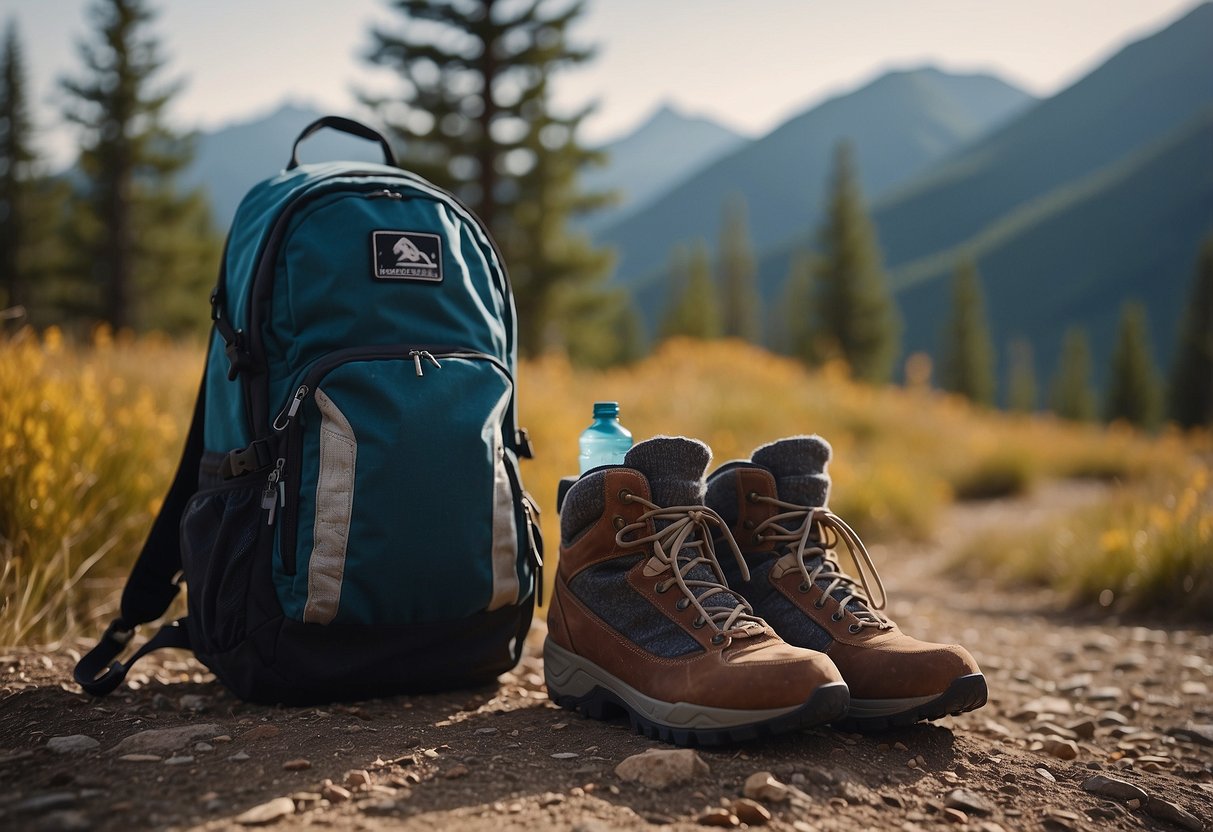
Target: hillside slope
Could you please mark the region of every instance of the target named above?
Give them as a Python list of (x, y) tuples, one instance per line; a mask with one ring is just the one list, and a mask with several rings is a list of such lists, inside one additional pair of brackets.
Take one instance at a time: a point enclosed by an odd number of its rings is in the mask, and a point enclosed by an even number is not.
[(681, 241), (716, 238), (723, 202), (734, 193), (747, 199), (753, 244), (760, 250), (816, 224), (834, 149), (843, 138), (853, 141), (866, 193), (877, 194), (899, 184), (1032, 101), (1028, 95), (988, 75), (951, 75), (934, 69), (890, 73), (859, 89), (832, 99), (788, 121), (773, 132), (720, 159), (640, 210), (599, 234), (597, 240), (618, 249), (617, 277), (624, 285), (636, 283), (664, 265), (672, 245)]

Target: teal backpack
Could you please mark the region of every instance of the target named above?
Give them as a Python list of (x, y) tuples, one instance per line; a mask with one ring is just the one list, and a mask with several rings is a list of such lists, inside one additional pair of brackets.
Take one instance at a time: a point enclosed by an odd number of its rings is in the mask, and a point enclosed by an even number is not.
[[(76, 667), (75, 678), (87, 692), (103, 696), (117, 687), (138, 657), (161, 647), (189, 648), (239, 697), (254, 702), (300, 704), (484, 684), (517, 663), (541, 584), (542, 547), (536, 506), (521, 484), (518, 459), (532, 456), (526, 432), (516, 425), (516, 331), (514, 302), (504, 263), (486, 227), (452, 195), (397, 167), (386, 139), (358, 122), (327, 116), (302, 131), (284, 172), (252, 188), (235, 215), (211, 304), (214, 323), (201, 391), (178, 473), (123, 594), (120, 616)], [(380, 143), (386, 163), (298, 164), (299, 142), (326, 126)], [(189, 616), (163, 628), (124, 663), (116, 662), (137, 626), (163, 616), (185, 579)]]

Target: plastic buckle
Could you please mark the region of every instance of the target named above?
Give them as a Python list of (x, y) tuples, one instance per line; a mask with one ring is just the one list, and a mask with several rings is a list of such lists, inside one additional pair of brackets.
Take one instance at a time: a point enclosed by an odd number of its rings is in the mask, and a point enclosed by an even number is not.
[(515, 441), (518, 456), (527, 459), (534, 459), (534, 453), (533, 448), (527, 428), (517, 428)]
[(268, 442), (263, 439), (253, 441), (247, 448), (230, 451), (227, 456), (226, 463), (223, 473), (225, 479), (234, 477), (260, 470), (270, 465), (272, 461)]
[(231, 340), (226, 341), (225, 353), (229, 362), (228, 381), (235, 381), (240, 372), (251, 369), (251, 361), (248, 353), (243, 350), (243, 330), (237, 330)]

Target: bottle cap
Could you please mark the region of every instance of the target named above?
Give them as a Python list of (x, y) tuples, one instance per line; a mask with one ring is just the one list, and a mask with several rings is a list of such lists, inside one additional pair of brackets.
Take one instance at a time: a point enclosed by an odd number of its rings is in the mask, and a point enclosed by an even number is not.
[(607, 401), (605, 402), (595, 402), (593, 408), (593, 416), (596, 418), (614, 418), (618, 416), (619, 412), (619, 402)]

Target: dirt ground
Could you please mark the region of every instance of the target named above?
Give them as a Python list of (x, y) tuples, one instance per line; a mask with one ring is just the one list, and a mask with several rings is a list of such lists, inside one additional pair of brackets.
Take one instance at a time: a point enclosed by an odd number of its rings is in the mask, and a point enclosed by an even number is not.
[[(7, 650), (0, 657), (0, 830), (246, 829), (256, 806), (276, 828), (519, 830), (555, 828), (591, 832), (655, 828), (696, 829), (705, 821), (736, 825), (729, 812), (708, 813), (741, 798), (746, 778), (765, 770), (786, 786), (781, 801), (763, 800), (774, 830), (952, 829), (1001, 830), (1200, 829), (1213, 820), (1213, 633), (1140, 622), (1108, 622), (1059, 613), (1049, 593), (1011, 593), (983, 583), (957, 583), (939, 574), (949, 550), (989, 524), (1026, 526), (1100, 496), (1097, 486), (1046, 486), (1027, 499), (956, 507), (941, 540), (930, 546), (875, 546), (872, 551), (890, 589), (892, 616), (914, 636), (966, 644), (981, 662), (990, 684), (991, 703), (977, 712), (871, 737), (822, 729), (743, 746), (698, 752), (711, 772), (664, 791), (621, 780), (614, 768), (628, 756), (664, 746), (631, 733), (626, 724), (590, 721), (552, 706), (544, 693), (537, 627), (526, 659), (495, 688), (304, 710), (250, 706), (233, 699), (200, 665), (177, 654), (146, 661), (131, 678), (136, 687), (99, 701), (87, 698), (69, 681), (74, 651)], [(1150, 795), (1107, 797), (1083, 789), (1097, 773), (1129, 783)], [(168, 728), (194, 729), (157, 748), (144, 732)]]

